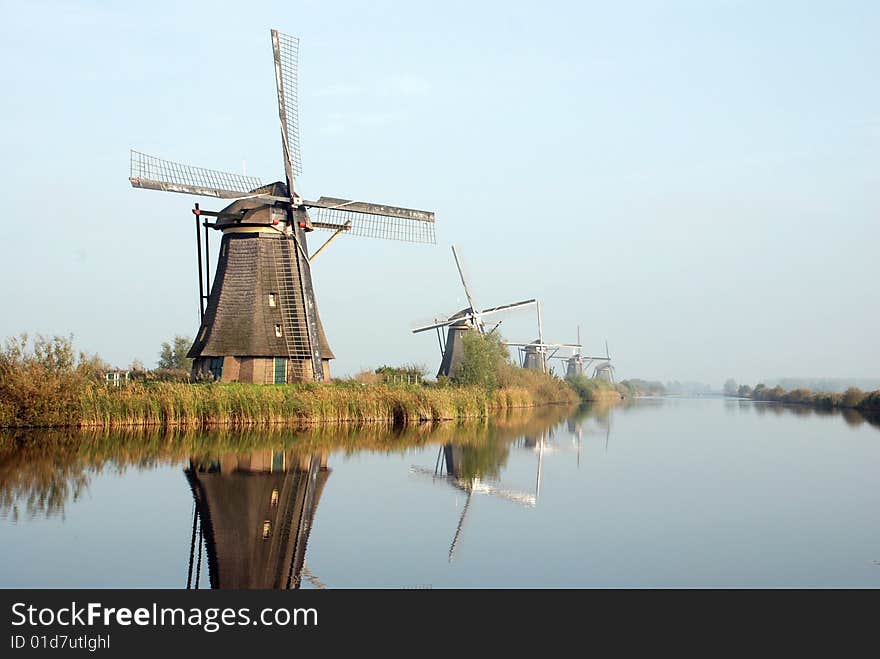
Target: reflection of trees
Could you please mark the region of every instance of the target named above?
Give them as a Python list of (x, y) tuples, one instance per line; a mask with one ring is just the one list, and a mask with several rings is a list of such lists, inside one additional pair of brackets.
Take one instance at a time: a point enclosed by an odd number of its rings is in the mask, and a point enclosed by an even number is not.
[(840, 408), (832, 409), (813, 407), (806, 405), (789, 404), (770, 402), (754, 402), (749, 405), (759, 415), (772, 415), (776, 416), (791, 415), (803, 418), (840, 416), (849, 427), (857, 427), (865, 423), (880, 428), (880, 413), (875, 413), (868, 411), (861, 411), (849, 408)]
[[(568, 411), (564, 406), (517, 410), (485, 420), (423, 424), (400, 429), (391, 429), (380, 426), (326, 425), (305, 431), (286, 428), (245, 430), (181, 431), (150, 429), (131, 431), (21, 430), (6, 435), (0, 430), (0, 514), (13, 517), (62, 515), (66, 503), (83, 495), (93, 477), (106, 469), (122, 472), (131, 467), (140, 469), (196, 461), (209, 461), (228, 453), (244, 453), (268, 449), (299, 455), (327, 452), (357, 453), (364, 451), (387, 453), (404, 453), (425, 443), (438, 444), (452, 443), (478, 446), (484, 441), (502, 442), (526, 428), (545, 425), (565, 417)], [(492, 447), (477, 452), (470, 463), (490, 465)]]

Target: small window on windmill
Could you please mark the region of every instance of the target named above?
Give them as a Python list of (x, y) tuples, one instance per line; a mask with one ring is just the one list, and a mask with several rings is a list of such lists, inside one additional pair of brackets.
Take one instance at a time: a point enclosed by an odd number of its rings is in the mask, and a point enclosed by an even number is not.
[(278, 504), (279, 498), (279, 493), (278, 489), (273, 489), (271, 493), (270, 505), (275, 506)]
[(281, 337), (283, 336), (282, 329), (282, 325), (280, 324), (275, 324), (275, 336), (277, 337)]
[(276, 295), (276, 293), (272, 292), (271, 291), (268, 295), (268, 303), (269, 307), (273, 308), (277, 306)]
[(262, 528), (262, 540), (266, 540), (270, 537), (271, 531), (271, 522), (268, 520), (264, 520)]

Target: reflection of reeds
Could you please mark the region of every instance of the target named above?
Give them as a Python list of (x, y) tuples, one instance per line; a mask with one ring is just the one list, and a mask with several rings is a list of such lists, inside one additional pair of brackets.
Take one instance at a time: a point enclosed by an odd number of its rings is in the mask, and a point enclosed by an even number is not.
[(427, 421), (484, 417), (499, 411), (555, 403), (570, 403), (576, 400), (574, 393), (566, 386), (535, 388), (513, 386), (492, 390), (474, 386), (455, 386), (443, 387), (416, 385), (400, 386), (366, 385), (351, 381), (339, 381), (334, 383), (267, 386), (244, 384), (191, 384), (172, 382), (133, 383), (123, 387), (108, 387), (101, 383), (80, 383), (77, 394), (63, 417), (7, 411), (0, 423), (10, 427), (33, 426), (64, 426), (84, 428), (163, 427), (195, 428), (220, 427), (269, 427), (277, 425), (299, 426), (346, 422), (403, 425)]
[(537, 414), (525, 409), (511, 409), (497, 416), (466, 421), (444, 421), (404, 426), (344, 424), (298, 429), (277, 425), (267, 428), (219, 428), (208, 430), (192, 428), (173, 429), (156, 426), (139, 431), (133, 429), (69, 431), (55, 430), (22, 430), (0, 434), (0, 512), (7, 512), (13, 516), (62, 513), (66, 501), (77, 496), (87, 487), (92, 475), (106, 469), (125, 471), (128, 467), (148, 468), (191, 460), (207, 462), (229, 454), (245, 454), (267, 449), (304, 457), (317, 453), (352, 453), (366, 451), (386, 453), (403, 453), (430, 444), (460, 444), (478, 446), (487, 443), (505, 443), (523, 435), (542, 430), (562, 421), (573, 410), (569, 405), (540, 408)]

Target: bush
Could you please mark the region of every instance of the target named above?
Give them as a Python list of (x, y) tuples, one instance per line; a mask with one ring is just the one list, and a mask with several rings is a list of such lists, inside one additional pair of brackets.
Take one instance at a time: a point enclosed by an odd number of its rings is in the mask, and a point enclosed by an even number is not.
[(499, 384), (499, 375), (503, 366), (510, 363), (509, 353), (500, 335), (494, 333), (482, 334), (475, 330), (469, 330), (462, 337), (463, 354), (460, 362), (450, 375), (450, 379), (457, 384), (481, 386), (489, 390), (497, 388)]

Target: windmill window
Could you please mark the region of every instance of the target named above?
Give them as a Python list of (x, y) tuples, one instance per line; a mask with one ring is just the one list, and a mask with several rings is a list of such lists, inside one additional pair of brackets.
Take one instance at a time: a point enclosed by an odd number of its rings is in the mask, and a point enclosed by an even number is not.
[(268, 519), (263, 522), (262, 533), (262, 539), (267, 540), (271, 533), (271, 523)]
[(211, 357), (209, 364), (209, 370), (212, 376), (216, 380), (220, 380), (222, 377), (223, 364), (224, 358), (222, 357)]
[(273, 308), (277, 306), (276, 298), (276, 294), (274, 293), (269, 293), (268, 296), (268, 305)]
[(281, 324), (275, 324), (275, 336), (277, 337), (281, 337), (283, 336)]
[(276, 506), (278, 504), (279, 496), (279, 492), (277, 489), (273, 489), (271, 494), (271, 498), (270, 502), (272, 506)]

